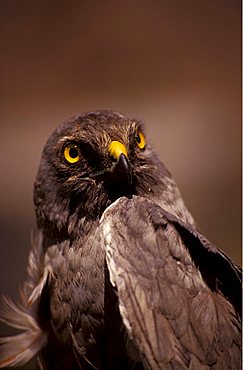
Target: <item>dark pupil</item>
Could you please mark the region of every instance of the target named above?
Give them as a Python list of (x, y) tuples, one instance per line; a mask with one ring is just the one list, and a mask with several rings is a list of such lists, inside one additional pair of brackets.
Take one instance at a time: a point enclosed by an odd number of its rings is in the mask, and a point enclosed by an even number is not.
[(141, 143), (141, 139), (139, 135), (137, 135), (136, 138), (137, 143), (141, 144), (139, 143)]
[(76, 158), (78, 156), (78, 152), (76, 148), (70, 148), (69, 153), (70, 157), (72, 158)]

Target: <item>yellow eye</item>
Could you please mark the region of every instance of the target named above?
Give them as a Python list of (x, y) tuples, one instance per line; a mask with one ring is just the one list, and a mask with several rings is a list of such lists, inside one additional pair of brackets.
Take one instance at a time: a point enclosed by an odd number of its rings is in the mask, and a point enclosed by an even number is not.
[(136, 136), (136, 140), (137, 144), (140, 149), (144, 149), (145, 147), (145, 137), (143, 133), (142, 132), (138, 132)]
[(81, 158), (81, 153), (79, 147), (75, 144), (69, 144), (65, 147), (64, 152), (64, 156), (67, 162), (68, 162), (72, 164), (78, 162)]

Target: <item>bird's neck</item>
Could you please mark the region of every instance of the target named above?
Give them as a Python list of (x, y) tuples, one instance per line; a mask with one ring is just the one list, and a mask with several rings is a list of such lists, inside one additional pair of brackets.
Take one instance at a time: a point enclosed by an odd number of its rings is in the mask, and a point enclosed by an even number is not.
[(82, 241), (89, 235), (91, 231), (95, 229), (99, 221), (100, 220), (85, 217), (81, 217), (77, 219), (71, 218), (67, 224), (62, 226), (63, 227), (59, 228), (54, 224), (45, 225), (40, 228), (44, 236), (43, 245), (44, 249), (46, 249), (50, 246), (56, 244), (60, 244), (64, 241), (67, 240), (71, 242), (78, 239)]

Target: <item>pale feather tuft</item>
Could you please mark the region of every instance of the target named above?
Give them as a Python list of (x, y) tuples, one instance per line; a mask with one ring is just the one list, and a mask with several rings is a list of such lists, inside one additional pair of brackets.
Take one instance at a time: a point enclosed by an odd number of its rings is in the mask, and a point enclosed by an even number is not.
[(34, 316), (22, 306), (16, 304), (7, 297), (2, 297), (2, 304), (0, 310), (0, 320), (8, 325), (18, 329), (23, 330), (23, 332), (17, 335), (0, 338), (0, 368), (7, 366), (21, 366), (26, 363), (43, 348), (47, 341), (47, 334), (42, 330)]
[(47, 342), (47, 333), (43, 331), (38, 322), (37, 317), (37, 312), (38, 302), (42, 291), (47, 281), (50, 271), (49, 266), (43, 267), (42, 241), (43, 241), (42, 232), (37, 232), (32, 239), (32, 249), (30, 253), (28, 264), (28, 279), (24, 284), (20, 292), (20, 303), (16, 303), (7, 297), (3, 296), (0, 308), (0, 321), (14, 328), (21, 330), (21, 332), (15, 335), (0, 338), (0, 368), (11, 366), (22, 366), (30, 360), (44, 347)]

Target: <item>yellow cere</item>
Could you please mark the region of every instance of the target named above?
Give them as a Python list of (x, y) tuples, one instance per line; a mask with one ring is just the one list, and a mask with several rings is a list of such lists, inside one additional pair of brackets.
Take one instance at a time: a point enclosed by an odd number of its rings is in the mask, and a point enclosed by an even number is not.
[(109, 147), (109, 152), (110, 154), (113, 158), (118, 159), (120, 155), (120, 154), (124, 154), (127, 158), (127, 149), (124, 144), (118, 141), (112, 141)]
[(143, 133), (142, 132), (138, 132), (136, 139), (138, 147), (141, 149), (144, 149), (145, 145), (145, 137)]
[(69, 144), (65, 147), (64, 152), (64, 156), (67, 162), (68, 162), (72, 164), (78, 162), (81, 158), (81, 153), (79, 147), (75, 144)]

